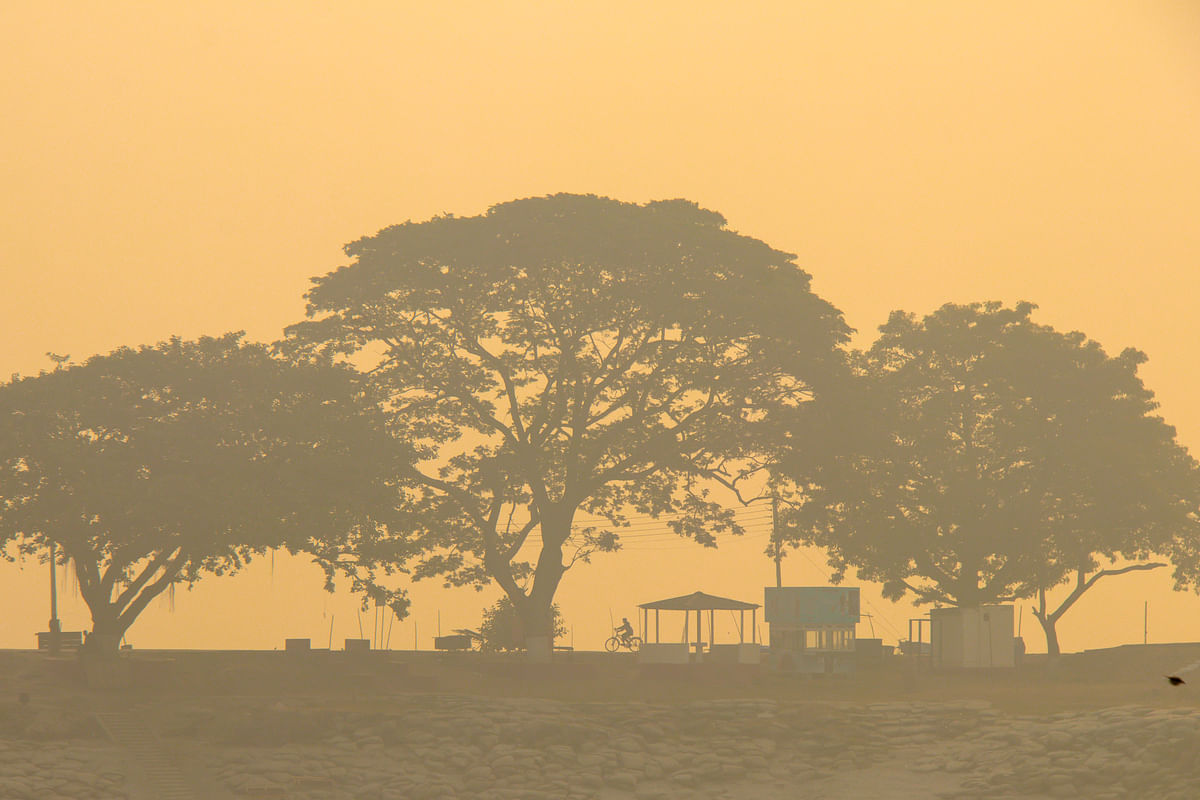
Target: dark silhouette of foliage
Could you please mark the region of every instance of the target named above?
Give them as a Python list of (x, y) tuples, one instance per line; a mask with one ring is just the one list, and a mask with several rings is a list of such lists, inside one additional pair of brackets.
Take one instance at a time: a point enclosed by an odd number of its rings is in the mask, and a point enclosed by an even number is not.
[[(413, 572), (418, 577), (441, 575), (451, 585), (482, 585), (494, 579), (514, 602), (528, 629), (550, 632), (550, 603), (567, 568), (598, 551), (615, 551), (628, 510), (655, 516), (672, 513), (675, 532), (709, 546), (719, 532), (741, 532), (731, 515), (704, 488), (720, 483), (735, 490), (761, 465), (756, 427), (777, 408), (801, 405), (842, 365), (838, 347), (849, 335), (839, 311), (810, 291), (810, 279), (787, 254), (727, 229), (723, 217), (684, 200), (631, 204), (593, 196), (557, 195), (504, 203), (475, 218), (446, 217), (394, 226), (346, 247), (352, 263), (316, 280), (308, 295), (310, 320), (288, 329), (291, 348), (350, 356), (391, 394), (388, 407), (399, 436), (419, 444), (422, 464), (406, 474), (417, 495), (417, 538), (427, 548)], [(575, 524), (580, 511), (607, 520), (601, 527)], [(364, 561), (395, 559), (384, 541)], [(534, 541), (541, 548), (532, 564), (525, 555)]]
[[(73, 366), (60, 361), (54, 370), (0, 385), (0, 542), (9, 544), (5, 554), (44, 557), (50, 543), (57, 543), (62, 560), (73, 563), (80, 591), (93, 616), (93, 641), (112, 649), (148, 603), (169, 587), (235, 571), (255, 555), (277, 547), (312, 553), (331, 580), (340, 569), (341, 554), (365, 532), (385, 523), (396, 503), (395, 487), (385, 483), (408, 455), (387, 434), (375, 400), (360, 386), (353, 371), (327, 363), (288, 361), (231, 334), (192, 342), (174, 339), (152, 347), (124, 348)], [(384, 598), (403, 614), (408, 601), (400, 592)]]
[[(478, 635), (482, 651), (488, 652), (525, 650), (524, 623), (511, 599), (506, 596), (484, 611)], [(553, 637), (558, 638), (568, 633), (558, 605), (553, 603), (552, 610)]]
[[(824, 547), (839, 579), (851, 565), (865, 578), (882, 582), (889, 598), (911, 593), (920, 602), (970, 606), (1037, 595), (1051, 653), (1059, 650), (1053, 624), (1101, 577), (1165, 565), (1147, 560), (1155, 555), (1196, 550), (1199, 488), (1196, 463), (1175, 440), (1174, 430), (1153, 413), (1157, 406), (1135, 371), (1146, 356), (1132, 349), (1112, 358), (1081, 333), (1062, 333), (1031, 321), (1032, 304), (947, 305), (923, 319), (896, 311), (881, 329), (881, 336), (869, 350), (855, 355), (859, 398), (830, 413), (841, 414), (839, 430), (852, 432), (817, 470), (798, 470), (800, 497), (789, 514), (791, 540)], [(1046, 607), (1046, 591), (1073, 577), (1075, 588), (1057, 610)]]

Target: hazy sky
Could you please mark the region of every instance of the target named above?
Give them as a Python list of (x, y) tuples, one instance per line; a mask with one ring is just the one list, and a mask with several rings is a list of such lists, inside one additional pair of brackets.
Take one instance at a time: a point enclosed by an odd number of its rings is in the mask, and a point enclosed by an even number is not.
[[(5, 4), (0, 26), (0, 374), (37, 372), (48, 350), (81, 358), (121, 346), (242, 329), (265, 341), (302, 316), (307, 280), (343, 264), (341, 245), (390, 224), (447, 212), (471, 216), (500, 201), (561, 191), (597, 193), (629, 201), (684, 197), (725, 214), (734, 229), (796, 254), (819, 293), (842, 309), (864, 345), (893, 308), (924, 313), (947, 301), (1033, 300), (1039, 322), (1086, 332), (1113, 353), (1134, 345), (1151, 356), (1141, 372), (1185, 445), (1200, 451), (1200, 118), (1200, 2), (1176, 2), (805, 2), (401, 3), (117, 3)], [(215, 579), (150, 608), (129, 634), (137, 646), (274, 647), (287, 635), (325, 639), (333, 614), (335, 639), (358, 635), (353, 600), (323, 594), (316, 571), (283, 559), (235, 578)], [(754, 523), (751, 537), (713, 554), (645, 528), (626, 550), (569, 572), (558, 597), (579, 646), (593, 646), (636, 603), (700, 589), (759, 602), (774, 569), (762, 555), (766, 524)], [(1135, 574), (1099, 583), (1059, 625), (1065, 650), (1140, 641), (1145, 600), (1149, 600), (1151, 640), (1200, 640), (1200, 597), (1171, 593), (1167, 574)], [(43, 569), (0, 565), (0, 647), (29, 647), (47, 618)], [(426, 647), (440, 608), (444, 628), (472, 625), (493, 595), (418, 584), (414, 617)], [(887, 640), (913, 613), (863, 589)], [(786, 583), (824, 583), (821, 555), (788, 558)], [(81, 605), (68, 599), (63, 618), (70, 629), (89, 627)], [(1032, 650), (1044, 649), (1035, 621), (1026, 616), (1023, 633)], [(392, 645), (412, 646), (412, 620), (396, 625)]]

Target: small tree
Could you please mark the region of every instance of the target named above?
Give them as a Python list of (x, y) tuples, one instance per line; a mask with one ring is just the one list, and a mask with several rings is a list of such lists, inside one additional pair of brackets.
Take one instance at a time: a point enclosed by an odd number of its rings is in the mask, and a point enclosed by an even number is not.
[[(825, 547), (838, 580), (853, 565), (862, 577), (883, 582), (885, 595), (895, 599), (909, 592), (920, 602), (967, 606), (1039, 595), (1038, 611), (1052, 654), (1059, 649), (1054, 624), (1099, 578), (1165, 565), (1145, 559), (1198, 542), (1196, 463), (1175, 443), (1173, 430), (1151, 412), (1157, 407), (1135, 373), (1145, 356), (1129, 349), (1114, 359), (1080, 333), (1063, 334), (1030, 321), (1031, 303), (1011, 308), (990, 304), (947, 305), (923, 319), (894, 312), (871, 349), (856, 356), (859, 400), (829, 411), (852, 436), (819, 466), (791, 470), (801, 487), (800, 506), (790, 513), (792, 540)], [(1046, 608), (1046, 591), (1074, 576), (1075, 588), (1057, 609)], [(1135, 564), (1101, 569), (1124, 559)]]
[[(440, 575), (451, 585), (498, 583), (516, 607), (528, 634), (550, 640), (552, 600), (567, 569), (598, 551), (615, 551), (629, 509), (654, 516), (673, 514), (674, 531), (711, 547), (716, 532), (741, 532), (729, 511), (707, 494), (708, 487), (722, 484), (735, 490), (757, 466), (763, 443), (755, 433), (773, 409), (803, 404), (842, 366), (839, 346), (849, 335), (839, 311), (810, 291), (810, 279), (788, 255), (728, 229), (722, 216), (681, 200), (634, 205), (593, 196), (560, 195), (508, 202), (474, 218), (446, 217), (394, 226), (346, 247), (353, 263), (316, 280), (308, 295), (310, 320), (288, 329), (296, 352), (318, 351), (352, 356), (389, 395), (388, 410), (401, 437), (419, 444), (421, 462), (405, 475), (416, 489), (415, 538), (426, 550), (413, 571), (416, 577)], [(363, 561), (394, 559), (385, 542)], [(606, 519), (603, 526), (577, 525), (581, 512)]]
[[(151, 347), (127, 348), (0, 386), (0, 545), (14, 543), (17, 553), (42, 557), (55, 542), (63, 560), (73, 564), (81, 594), (92, 615), (92, 646), (111, 651), (152, 599), (173, 586), (235, 571), (255, 555), (276, 547), (311, 553), (332, 577), (342, 566), (340, 553), (393, 517), (398, 495), (386, 478), (399, 472), (407, 453), (386, 434), (376, 402), (347, 369), (320, 362), (292, 363), (234, 334), (188, 342), (176, 339)], [(408, 602), (401, 591), (385, 598), (403, 615)]]
[[(490, 652), (524, 650), (526, 646), (524, 622), (510, 598), (504, 597), (492, 606), (484, 610), (479, 632), (482, 650)], [(559, 608), (556, 603), (552, 607), (553, 635), (557, 638), (566, 634), (567, 630)]]

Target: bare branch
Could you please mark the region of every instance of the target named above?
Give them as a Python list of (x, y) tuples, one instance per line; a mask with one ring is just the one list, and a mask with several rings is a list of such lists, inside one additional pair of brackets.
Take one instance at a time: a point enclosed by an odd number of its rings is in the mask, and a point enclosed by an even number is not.
[(1052, 623), (1057, 622), (1076, 601), (1101, 578), (1119, 575), (1136, 571), (1146, 571), (1166, 567), (1167, 563), (1159, 562), (1146, 562), (1128, 565), (1121, 568), (1100, 570), (1085, 580), (1083, 570), (1078, 571), (1078, 579), (1075, 587), (1054, 612), (1046, 616), (1044, 609), (1040, 616)]

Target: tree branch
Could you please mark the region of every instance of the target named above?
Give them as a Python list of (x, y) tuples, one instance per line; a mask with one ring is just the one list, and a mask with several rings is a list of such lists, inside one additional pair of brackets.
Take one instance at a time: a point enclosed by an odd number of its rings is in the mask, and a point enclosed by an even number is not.
[(179, 573), (189, 560), (181, 548), (175, 557), (164, 565), (161, 577), (144, 587), (141, 591), (118, 616), (117, 623), (121, 630), (127, 629), (155, 596), (159, 594), (177, 579)]
[(514, 558), (527, 539), (530, 533), (539, 524), (539, 519), (535, 512), (528, 523), (524, 525), (518, 533), (516, 539), (506, 550), (503, 554), (504, 559), (509, 563)]
[(141, 589), (181, 548), (177, 546), (176, 547), (160, 551), (132, 582), (124, 590), (112, 604), (119, 613), (133, 600)]
[(1116, 569), (1104, 569), (1097, 572), (1085, 580), (1083, 570), (1079, 571), (1076, 586), (1055, 611), (1047, 616), (1044, 610), (1041, 615), (1044, 620), (1054, 623), (1089, 589), (1099, 580), (1104, 577), (1114, 576), (1136, 571), (1146, 571), (1166, 567), (1167, 563), (1159, 562), (1147, 562), (1129, 565)]
[(943, 590), (936, 588), (921, 589), (911, 584), (908, 581), (902, 580), (900, 582), (907, 590), (916, 595), (918, 599), (924, 602), (932, 602), (941, 601), (953, 603), (953, 599)]

